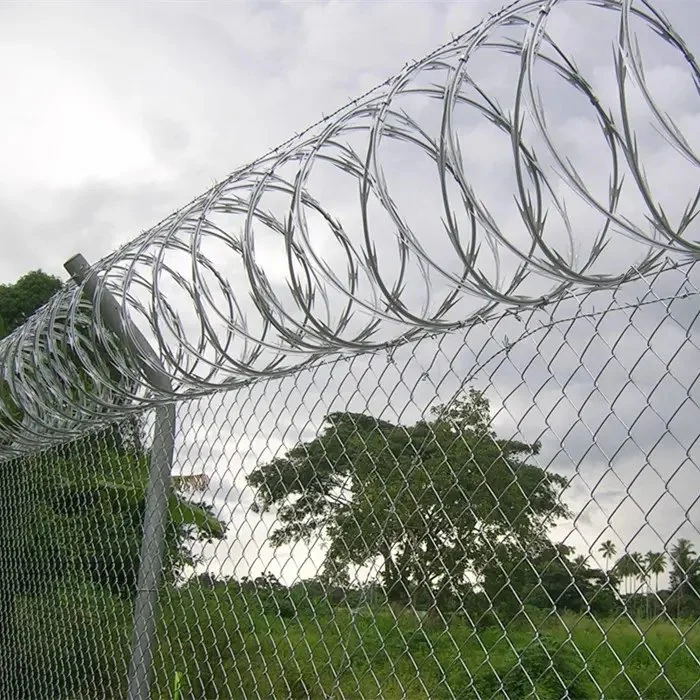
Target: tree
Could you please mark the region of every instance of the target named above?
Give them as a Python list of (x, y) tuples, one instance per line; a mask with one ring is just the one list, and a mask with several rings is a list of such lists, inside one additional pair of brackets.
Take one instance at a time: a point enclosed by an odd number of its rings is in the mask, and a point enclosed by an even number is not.
[(675, 598), (677, 616), (686, 611), (700, 611), (698, 603), (700, 599), (700, 559), (697, 558), (693, 544), (687, 538), (679, 538), (670, 551), (671, 568), (670, 575), (671, 596)]
[[(13, 284), (0, 284), (0, 340), (23, 324), (32, 314), (49, 301), (52, 296), (62, 288), (62, 282), (57, 278), (38, 270), (26, 274)], [(11, 398), (7, 382), (0, 376), (0, 449), (7, 443), (7, 439), (3, 440), (1, 428), (5, 425), (21, 421), (21, 413)]]
[[(52, 570), (60, 571), (60, 564), (55, 551), (47, 550), (44, 543), (50, 528), (36, 515), (35, 504), (40, 495), (25, 462), (19, 458), (0, 463), (0, 658), (5, 659), (0, 669), (0, 696), (8, 692), (7, 683), (12, 674), (15, 659), (13, 618), (16, 598), (34, 589), (40, 594), (49, 585), (46, 572)], [(60, 280), (40, 271), (29, 272), (12, 285), (0, 284), (0, 339), (23, 324), (26, 319), (47, 302), (61, 287)], [(21, 423), (22, 414), (10, 395), (9, 384), (0, 377), (0, 435), (4, 426)], [(9, 442), (0, 436), (0, 450)]]
[[(639, 552), (632, 552), (630, 555), (632, 566), (631, 576), (633, 580), (635, 579), (643, 584), (646, 579), (644, 556)], [(638, 587), (634, 590), (637, 591)]]
[(664, 573), (666, 570), (666, 563), (665, 554), (662, 552), (650, 552), (647, 553), (647, 565), (649, 572), (655, 576), (655, 592), (658, 596), (659, 589), (658, 584), (659, 575)]
[(411, 596), (428, 594), (436, 604), (464, 581), (468, 570), (479, 572), (497, 545), (536, 553), (549, 544), (545, 531), (557, 519), (570, 514), (559, 498), (567, 480), (527, 463), (526, 459), (539, 452), (539, 445), (498, 438), (490, 427), (490, 405), (483, 393), (473, 390), (450, 405), (433, 409), (433, 419), (405, 427), (359, 413), (333, 413), (326, 417), (326, 427), (315, 440), (297, 445), (281, 457), (254, 469), (247, 481), (255, 490), (255, 506), (261, 513), (274, 509), (281, 524), (269, 537), (274, 546), (325, 535), (328, 543), (325, 565), (335, 572), (381, 559), (382, 578), (390, 599), (407, 603)]
[[(644, 558), (642, 554), (638, 552), (630, 552), (625, 555), (624, 566), (625, 575), (629, 584), (629, 594), (634, 604), (635, 613), (639, 615), (639, 591), (642, 590), (646, 577)], [(637, 582), (642, 584), (641, 589)]]
[(638, 595), (639, 587), (635, 585), (636, 580), (641, 583), (644, 595), (647, 617), (649, 613), (650, 593), (650, 576), (653, 572), (656, 576), (658, 592), (658, 575), (664, 571), (664, 555), (650, 552), (645, 555), (638, 552), (631, 552), (623, 555), (617, 562), (613, 568), (613, 572), (625, 581), (625, 592), (627, 596), (635, 596), (635, 608), (638, 613), (639, 601)]
[(37, 310), (49, 301), (51, 297), (61, 289), (62, 285), (60, 280), (39, 270), (27, 273), (13, 284), (6, 284), (0, 285), (0, 337), (7, 335), (19, 327)]
[[(109, 669), (125, 659), (91, 654), (90, 646), (102, 633), (93, 610), (103, 609), (101, 624), (113, 624), (123, 632), (128, 630), (129, 619), (119, 612), (129, 607), (135, 594), (140, 558), (144, 505), (149, 463), (148, 455), (123, 448), (113, 439), (114, 431), (105, 431), (101, 434), (52, 448), (40, 455), (16, 458), (13, 462), (0, 464), (0, 602), (3, 615), (0, 642), (0, 698), (44, 697), (35, 685), (35, 666), (43, 666), (38, 680), (53, 687), (55, 698), (86, 697), (84, 682), (97, 697), (112, 697), (120, 688), (99, 686), (100, 678), (115, 678)], [(165, 536), (164, 582), (175, 582), (186, 565), (192, 564), (192, 543), (196, 540), (213, 540), (224, 536), (224, 528), (206, 504), (198, 504), (174, 492), (169, 499)], [(30, 637), (26, 629), (28, 608), (40, 610), (64, 600), (46, 624), (34, 615)], [(57, 620), (69, 625), (70, 633), (51, 642)], [(81, 672), (64, 679), (66, 658), (81, 666)], [(46, 658), (37, 657), (37, 641), (46, 651)], [(82, 596), (66, 596), (66, 591), (82, 591)]]
[(572, 560), (573, 549), (561, 543), (549, 545), (533, 556), (528, 552), (517, 553), (511, 549), (500, 552), (490, 560), (484, 570), (481, 584), (486, 595), (493, 606), (498, 609), (501, 616), (514, 616), (525, 606), (581, 612), (588, 610), (600, 614), (608, 614), (615, 607), (615, 599), (607, 584), (610, 577), (599, 569), (588, 567), (586, 557), (578, 556)]
[[(91, 435), (55, 449), (52, 469), (41, 475), (27, 464), (31, 459), (15, 459), (4, 465), (5, 488), (3, 494), (11, 501), (24, 489), (35, 496), (34, 502), (42, 504), (42, 518), (50, 519), (50, 510), (60, 516), (62, 507), (68, 513), (85, 515), (95, 503), (102, 509), (91, 514), (94, 523), (98, 523), (101, 516), (107, 532), (107, 512), (115, 528), (111, 541), (123, 543), (131, 538), (129, 546), (132, 554), (138, 552), (148, 458), (139, 438), (140, 427), (139, 417), (132, 417), (103, 429)], [(186, 492), (206, 483), (201, 474), (198, 480), (178, 478), (174, 479), (175, 492), (171, 499), (169, 532), (172, 537), (169, 566), (182, 567), (191, 560), (191, 541), (223, 536), (222, 525), (213, 517), (208, 504), (195, 500)], [(53, 297), (63, 287), (60, 280), (39, 270), (29, 273), (11, 285), (0, 285), (0, 323), (7, 333), (14, 331)], [(110, 589), (118, 588), (135, 577), (133, 557), (119, 551), (112, 558), (121, 565), (103, 562)], [(86, 527), (82, 521), (83, 532), (75, 537), (88, 550), (92, 547), (94, 560), (99, 562), (98, 549), (106, 545), (90, 539), (90, 533), (97, 535), (98, 527)], [(101, 355), (104, 365), (109, 366), (114, 383), (119, 383), (122, 374), (119, 367), (114, 367), (106, 347), (98, 345), (86, 351), (88, 355)], [(67, 360), (73, 363), (84, 378), (86, 391), (94, 380), (74, 352)], [(37, 537), (20, 536), (12, 524), (0, 528), (3, 533), (16, 532), (12, 540), (30, 542)], [(89, 319), (78, 319), (76, 332), (80, 332)], [(116, 469), (124, 474), (116, 478), (105, 478)], [(25, 516), (18, 519), (25, 523), (32, 519)], [(16, 546), (8, 542), (9, 552)], [(0, 394), (8, 403), (12, 399)], [(98, 539), (105, 539), (103, 532)]]
[(645, 573), (647, 584), (646, 607), (647, 618), (649, 617), (651, 590), (651, 576), (655, 575), (655, 580), (654, 593), (658, 599), (658, 581), (659, 575), (665, 571), (665, 557), (664, 553), (660, 553), (648, 551), (645, 556), (644, 562), (645, 566)]
[[(18, 644), (14, 628), (17, 602), (22, 598), (36, 599), (69, 581), (90, 583), (128, 601), (134, 594), (138, 568), (148, 467), (148, 452), (133, 434), (139, 431), (138, 418), (129, 418), (125, 422), (111, 425), (87, 436), (52, 448), (39, 455), (19, 456), (0, 462), (0, 660), (0, 697), (17, 697), (19, 689), (11, 684), (26, 682), (32, 671), (17, 668)], [(193, 541), (223, 538), (224, 527), (213, 514), (209, 505), (176, 488), (170, 498), (166, 535), (166, 580), (172, 580), (192, 561)], [(0, 285), (0, 322), (7, 333), (13, 331), (50, 298), (60, 286), (60, 281), (39, 271), (24, 277), (14, 285)], [(3, 385), (0, 397), (5, 406), (4, 415), (20, 425), (22, 414)], [(87, 392), (93, 379), (74, 354), (65, 361), (73, 361), (84, 378)], [(108, 358), (105, 348), (97, 346), (89, 351)], [(110, 367), (118, 382), (119, 368)]]
[(598, 551), (601, 553), (606, 565), (605, 571), (608, 572), (609, 568), (609, 561), (613, 558), (617, 551), (616, 546), (612, 541), (608, 539), (601, 544)]
[[(112, 433), (105, 432), (99, 449), (91, 448), (89, 462), (79, 456), (84, 449), (80, 443), (58, 448), (59, 455), (51, 461), (50, 474), (40, 476), (42, 492), (41, 517), (52, 523), (50, 545), (58, 550), (66, 571), (105, 587), (113, 594), (129, 598), (135, 594), (149, 464), (148, 455), (124, 449), (114, 441)], [(192, 563), (192, 541), (220, 539), (224, 536), (224, 525), (213, 515), (209, 505), (191, 500), (174, 491), (170, 496), (165, 542), (165, 578), (171, 581), (178, 577), (184, 567)]]
[(633, 558), (630, 553), (626, 553), (621, 557), (620, 557), (613, 568), (613, 572), (624, 581), (625, 591), (625, 595), (630, 595), (631, 591), (630, 580), (636, 575), (636, 566)]

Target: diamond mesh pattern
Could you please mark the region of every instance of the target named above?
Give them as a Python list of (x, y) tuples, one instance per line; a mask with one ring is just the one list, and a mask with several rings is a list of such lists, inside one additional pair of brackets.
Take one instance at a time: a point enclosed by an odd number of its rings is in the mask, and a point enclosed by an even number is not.
[[(501, 315), (453, 333), (428, 335), (385, 352), (335, 357), (293, 374), (177, 405), (177, 435), (160, 596), (151, 698), (694, 698), (700, 695), (699, 433), (699, 266), (688, 264), (666, 268), (613, 291), (580, 292), (547, 307)], [(126, 692), (147, 471), (154, 421), (150, 413), (60, 446), (5, 461), (0, 469), (0, 534), (1, 698), (117, 698)]]

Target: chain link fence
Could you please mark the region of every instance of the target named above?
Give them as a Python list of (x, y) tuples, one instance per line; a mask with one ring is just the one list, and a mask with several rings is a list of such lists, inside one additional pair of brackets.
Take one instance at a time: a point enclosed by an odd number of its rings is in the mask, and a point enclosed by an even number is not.
[[(385, 351), (350, 354), (320, 361), (287, 376), (256, 381), (235, 390), (178, 403), (174, 462), (156, 623), (151, 698), (696, 698), (700, 693), (700, 545), (699, 266), (671, 265), (614, 290), (576, 293), (539, 309), (502, 314), (450, 333), (425, 335)], [(154, 419), (147, 411), (69, 443), (4, 461), (0, 470), (0, 585), (2, 698), (118, 698), (127, 692), (145, 496)]]
[(198, 700), (202, 698), (506, 700), (700, 698), (700, 294), (697, 102), (700, 71), (694, 53), (665, 15), (645, 0), (516, 0), (278, 148), (242, 168), (94, 266), (77, 254), (65, 264), (73, 282), (47, 281), (53, 297), (30, 306), (36, 275), (19, 291), (0, 288), (13, 318), (0, 321), (0, 700)]

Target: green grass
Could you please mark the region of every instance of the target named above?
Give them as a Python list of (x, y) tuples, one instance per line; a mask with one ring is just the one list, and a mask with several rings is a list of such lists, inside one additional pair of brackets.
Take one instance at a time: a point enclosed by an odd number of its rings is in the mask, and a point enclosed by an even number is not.
[(183, 671), (183, 698), (243, 697), (310, 699), (350, 697), (428, 699), (493, 697), (561, 699), (567, 690), (570, 700), (598, 697), (660, 699), (680, 697), (700, 698), (700, 667), (693, 656), (700, 656), (700, 624), (678, 623), (679, 632), (671, 621), (638, 620), (639, 631), (630, 620), (596, 620), (569, 614), (557, 619), (535, 611), (537, 631), (522, 620), (509, 626), (506, 632), (494, 626), (476, 630), (458, 616), (446, 623), (435, 619), (419, 620), (407, 613), (396, 618), (389, 608), (379, 608), (354, 617), (345, 609), (299, 602), (296, 613), (286, 610), (283, 618), (254, 595), (220, 589), (204, 590), (194, 588), (177, 591), (164, 601), (156, 668), (155, 698), (171, 698), (174, 672)]

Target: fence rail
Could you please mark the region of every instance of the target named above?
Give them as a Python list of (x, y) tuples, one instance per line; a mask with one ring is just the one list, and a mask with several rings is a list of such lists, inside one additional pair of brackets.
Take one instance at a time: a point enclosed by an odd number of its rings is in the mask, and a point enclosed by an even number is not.
[[(691, 137), (661, 102), (648, 69), (655, 40), (698, 89), (700, 73), (690, 48), (651, 2), (516, 1), (267, 156), (245, 167), (68, 284), (30, 319), (0, 341), (0, 699), (167, 698), (694, 698), (700, 696), (700, 273), (698, 265), (698, 160)], [(575, 116), (598, 125), (610, 171), (583, 171), (544, 99), (549, 90), (579, 94)], [(470, 118), (505, 140), (493, 172), (504, 174), (515, 204), (489, 204), (477, 187), (489, 174), (469, 160)], [(605, 91), (568, 55), (560, 28), (574, 18), (579, 40), (611, 31), (616, 41)], [(664, 138), (663, 158), (681, 160), (690, 180), (670, 195), (644, 168), (649, 119)], [(169, 477), (158, 479), (169, 438), (173, 438)], [(412, 190), (402, 176), (409, 164), (416, 179)]]

